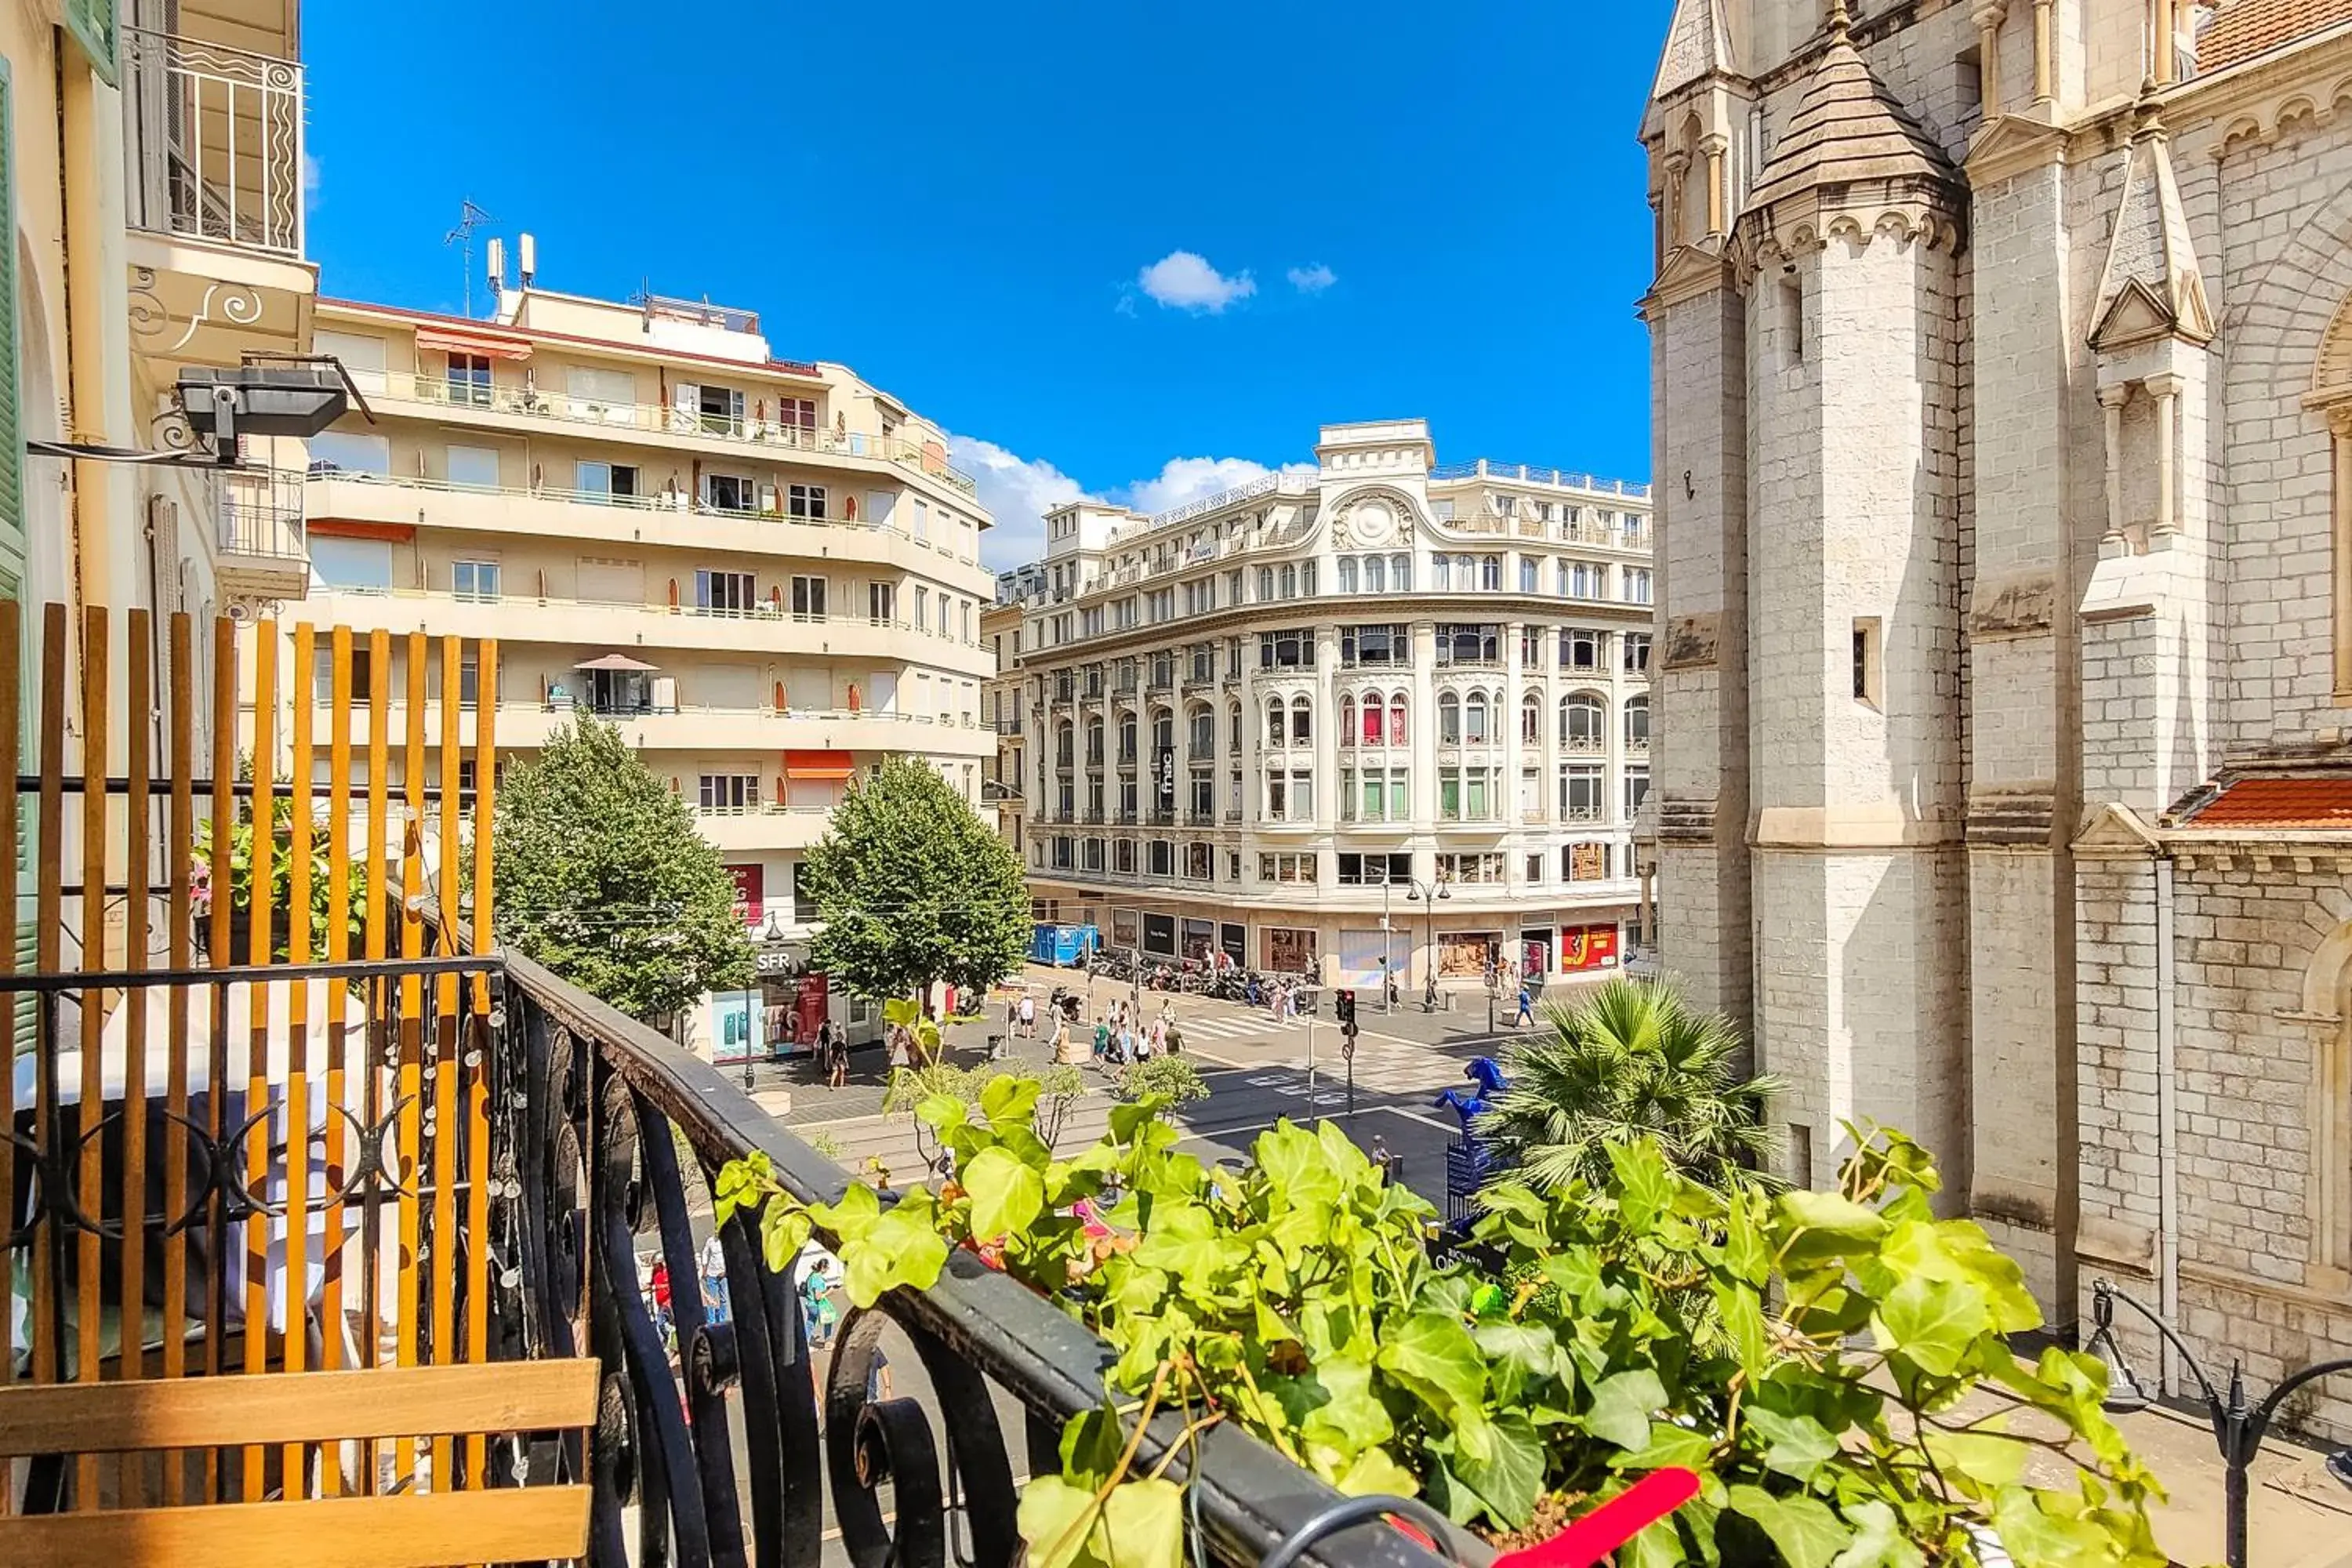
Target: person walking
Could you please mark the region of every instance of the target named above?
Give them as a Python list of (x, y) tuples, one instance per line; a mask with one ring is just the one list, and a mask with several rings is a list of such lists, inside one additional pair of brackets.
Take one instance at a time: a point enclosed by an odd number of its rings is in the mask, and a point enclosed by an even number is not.
[(1534, 1023), (1532, 1010), (1532, 994), (1528, 985), (1523, 981), (1518, 987), (1517, 1016), (1514, 1022), (1514, 1027)]
[(1108, 1017), (1097, 1018), (1093, 1033), (1091, 1055), (1092, 1064), (1097, 1068), (1103, 1067), (1108, 1051), (1112, 1032)]

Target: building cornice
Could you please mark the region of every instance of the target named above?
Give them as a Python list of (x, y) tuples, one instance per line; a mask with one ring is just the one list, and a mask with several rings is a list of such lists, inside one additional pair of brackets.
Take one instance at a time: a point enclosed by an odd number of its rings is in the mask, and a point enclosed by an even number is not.
[[(1609, 630), (1646, 629), (1654, 623), (1654, 605), (1563, 599), (1538, 595), (1483, 594), (1471, 595), (1321, 595), (1208, 612), (1181, 620), (1110, 632), (1051, 647), (1023, 651), (1020, 663), (1024, 670), (1051, 669), (1136, 652), (1171, 649), (1235, 632), (1293, 630), (1388, 622), (1475, 623), (1496, 620), (1541, 620), (1548, 627), (1595, 623)], [(1072, 607), (1076, 600), (1044, 614)]]

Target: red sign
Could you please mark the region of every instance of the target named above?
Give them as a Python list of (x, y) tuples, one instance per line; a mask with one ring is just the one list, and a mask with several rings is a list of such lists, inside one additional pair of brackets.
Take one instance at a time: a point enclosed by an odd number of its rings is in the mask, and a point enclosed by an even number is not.
[(1614, 923), (1587, 926), (1565, 926), (1561, 928), (1561, 968), (1563, 973), (1589, 972), (1616, 966), (1619, 949), (1619, 929)]
[(735, 883), (735, 913), (745, 925), (757, 927), (763, 918), (763, 887), (764, 867), (755, 864), (729, 864), (725, 868)]
[(828, 977), (822, 973), (808, 973), (800, 978), (795, 997), (797, 1016), (797, 1038), (803, 1045), (813, 1046), (828, 1015)]

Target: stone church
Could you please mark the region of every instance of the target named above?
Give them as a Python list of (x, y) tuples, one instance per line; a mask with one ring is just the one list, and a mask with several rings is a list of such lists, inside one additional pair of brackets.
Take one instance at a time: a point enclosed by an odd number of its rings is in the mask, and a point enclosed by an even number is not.
[[(1951, 1200), (2021, 1261), (2058, 1324), (2074, 1325), (2101, 1276), (2158, 1306), (2198, 1345), (2264, 1377), (2352, 1348), (2352, 0), (1677, 0), (1646, 118), (1658, 268), (1642, 310), (1653, 334), (1660, 716), (1652, 806), (1662, 967), (1750, 1028), (1761, 1066), (1784, 1076), (1788, 1173), (1818, 1185), (1832, 1177), (1848, 1121), (1903, 1126), (1940, 1154)], [(2352, 1386), (2336, 1386), (2318, 1415), (2352, 1430)]]

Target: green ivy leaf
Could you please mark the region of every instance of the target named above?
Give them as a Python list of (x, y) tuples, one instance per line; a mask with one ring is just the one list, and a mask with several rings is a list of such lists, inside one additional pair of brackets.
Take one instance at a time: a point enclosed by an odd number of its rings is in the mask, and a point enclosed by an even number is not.
[(1330, 1479), (1334, 1489), (1347, 1496), (1416, 1496), (1420, 1490), (1419, 1482), (1412, 1473), (1400, 1465), (1381, 1447), (1371, 1446), (1360, 1454), (1345, 1471)]
[(1275, 1204), (1284, 1206), (1337, 1202), (1341, 1193), (1340, 1177), (1319, 1137), (1285, 1120), (1258, 1138), (1251, 1150), (1258, 1170), (1265, 1175)]
[(1747, 1189), (1732, 1192), (1727, 1205), (1725, 1263), (1736, 1276), (1748, 1284), (1761, 1286), (1770, 1273), (1772, 1247), (1757, 1215), (1757, 1196)]
[(1162, 1269), (1182, 1280), (1188, 1289), (1203, 1294), (1214, 1289), (1217, 1275), (1234, 1263), (1236, 1245), (1222, 1234), (1209, 1211), (1194, 1202), (1155, 1200), (1143, 1238), (1132, 1256), (1139, 1266)]
[(1966, 1281), (1914, 1275), (1899, 1282), (1873, 1315), (1872, 1324), (1880, 1350), (1900, 1352), (1934, 1377), (1949, 1377), (1991, 1323), (1982, 1291)]
[(1318, 1361), (1298, 1385), (1304, 1398), (1315, 1401), (1297, 1424), (1304, 1438), (1348, 1453), (1373, 1449), (1394, 1435), (1388, 1411), (1372, 1388), (1374, 1370), (1369, 1361), (1343, 1356)]
[(1485, 1362), (1474, 1340), (1460, 1321), (1429, 1312), (1416, 1312), (1388, 1331), (1378, 1355), (1378, 1365), (1441, 1414), (1476, 1411), (1481, 1407), (1486, 1385)]
[(2119, 1561), (2118, 1543), (2097, 1522), (2086, 1518), (2052, 1511), (2049, 1503), (2080, 1505), (2080, 1500), (2063, 1493), (2043, 1493), (2021, 1485), (2001, 1488), (1993, 1503), (1993, 1526), (2006, 1550), (2021, 1568), (2093, 1568)]
[(861, 1184), (852, 1184), (837, 1204), (811, 1205), (811, 1212), (819, 1226), (845, 1246), (864, 1237), (877, 1221), (882, 1212), (877, 1195), (872, 1189)]
[(1874, 1249), (1887, 1230), (1887, 1223), (1879, 1214), (1838, 1194), (1795, 1190), (1780, 1194), (1775, 1202), (1786, 1268), (1793, 1273), (1825, 1260), (1864, 1255)]
[(1630, 1234), (1638, 1237), (1650, 1235), (1673, 1197), (1673, 1184), (1661, 1150), (1654, 1141), (1645, 1138), (1632, 1143), (1609, 1143), (1605, 1149), (1616, 1178), (1615, 1194), (1622, 1221)]
[(1040, 1079), (1002, 1074), (992, 1079), (982, 1090), (980, 1103), (982, 1113), (1000, 1136), (1033, 1126), (1036, 1103), (1044, 1087)]
[(1558, 1358), (1558, 1342), (1550, 1328), (1505, 1320), (1475, 1323), (1470, 1330), (1475, 1342), (1488, 1359), (1495, 1397), (1499, 1405), (1517, 1405), (1529, 1382), (1551, 1375)]
[(1455, 1468), (1463, 1483), (1477, 1493), (1497, 1522), (1515, 1529), (1528, 1522), (1544, 1485), (1545, 1444), (1522, 1416), (1507, 1415), (1489, 1424), (1492, 1440), (1486, 1457), (1475, 1458), (1466, 1454), (1457, 1456)]
[(845, 1242), (841, 1254), (851, 1302), (861, 1308), (870, 1307), (890, 1289), (901, 1286), (922, 1291), (935, 1284), (950, 1252), (948, 1242), (938, 1234), (933, 1209), (923, 1194), (909, 1194), (907, 1199), (875, 1221), (856, 1244)]
[(1973, 1483), (1978, 1496), (1990, 1496), (2001, 1488), (2012, 1485), (2021, 1480), (2029, 1448), (2024, 1439), (1992, 1431), (1948, 1432), (1930, 1430), (1925, 1434), (1926, 1445), (1940, 1468)]
[(971, 1201), (970, 1226), (972, 1236), (982, 1240), (992, 1240), (1011, 1233), (1026, 1231), (1044, 1210), (1044, 1181), (1039, 1172), (1000, 1147), (981, 1151), (959, 1173)]
[(1784, 1415), (1760, 1405), (1751, 1405), (1744, 1412), (1744, 1419), (1766, 1443), (1763, 1461), (1767, 1468), (1801, 1482), (1811, 1482), (1822, 1465), (1840, 1454), (1838, 1440), (1820, 1422), (1806, 1415)]
[(1650, 1425), (1647, 1442), (1638, 1453), (1620, 1454), (1611, 1461), (1612, 1468), (1636, 1471), (1676, 1467), (1704, 1471), (1712, 1458), (1716, 1443), (1711, 1432), (1664, 1422), (1654, 1422)]
[(1898, 1515), (1886, 1502), (1874, 1499), (1843, 1506), (1844, 1518), (1856, 1530), (1853, 1542), (1832, 1561), (1832, 1568), (1924, 1568), (1925, 1555), (1905, 1536)]
[(1645, 1449), (1649, 1441), (1652, 1414), (1666, 1404), (1664, 1390), (1655, 1372), (1644, 1367), (1621, 1372), (1602, 1380), (1594, 1388), (1592, 1405), (1584, 1417), (1585, 1428), (1592, 1435), (1627, 1450)]
[(1183, 1492), (1177, 1484), (1161, 1478), (1129, 1480), (1116, 1488), (1104, 1502), (1095, 1532), (1104, 1543), (1100, 1556), (1108, 1568), (1183, 1568)]
[(785, 1274), (811, 1236), (812, 1226), (809, 1213), (798, 1205), (787, 1203), (781, 1194), (770, 1202), (762, 1215), (762, 1251), (765, 1263), (772, 1273)]
[(1091, 1489), (1072, 1484), (1057, 1474), (1034, 1474), (1024, 1489), (1017, 1517), (1021, 1532), (1027, 1545), (1027, 1568), (1074, 1568), (1100, 1562), (1090, 1550), (1091, 1522), (1095, 1510)]
[(1744, 1279), (1733, 1280), (1717, 1279), (1713, 1283), (1713, 1291), (1724, 1333), (1751, 1383), (1762, 1379), (1770, 1363), (1761, 1298)]
[(1729, 1489), (1729, 1505), (1732, 1510), (1752, 1520), (1769, 1538), (1789, 1568), (1830, 1568), (1850, 1543), (1853, 1534), (1826, 1505), (1811, 1496), (1775, 1497), (1756, 1487), (1738, 1484)]

